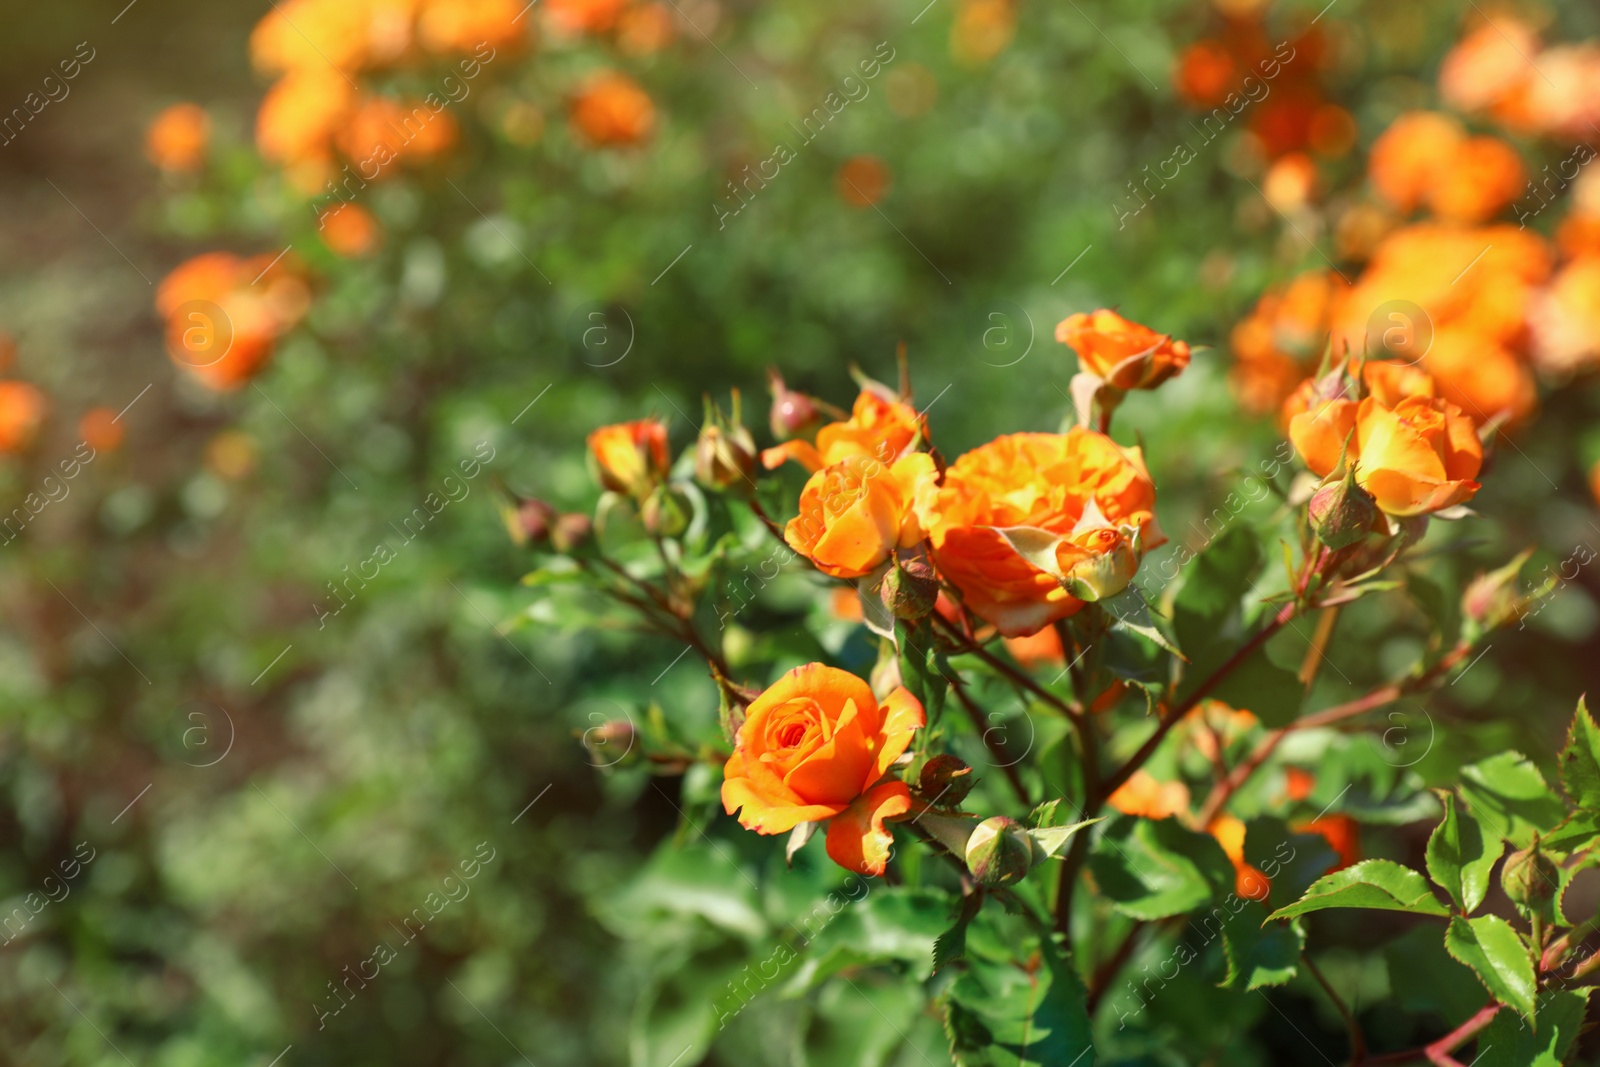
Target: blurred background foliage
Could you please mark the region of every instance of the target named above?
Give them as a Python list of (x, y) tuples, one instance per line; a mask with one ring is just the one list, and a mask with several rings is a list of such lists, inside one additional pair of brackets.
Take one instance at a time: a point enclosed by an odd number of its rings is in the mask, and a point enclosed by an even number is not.
[[(581, 440), (597, 424), (656, 413), (690, 444), (706, 392), (737, 387), (759, 412), (768, 365), (798, 387), (845, 404), (851, 363), (889, 380), (899, 343), (947, 456), (1011, 429), (1056, 429), (1075, 364), (1051, 336), (1064, 314), (1105, 305), (1211, 349), (1164, 390), (1128, 400), (1117, 436), (1144, 443), (1177, 542), (1278, 447), (1272, 421), (1242, 419), (1226, 385), (1228, 331), (1267, 286), (1322, 262), (1329, 235), (1288, 225), (1256, 189), (1265, 163), (1237, 130), (1209, 145), (1126, 227), (1127, 185), (1188, 135), (1191, 114), (1171, 86), (1177, 55), (1219, 17), (1194, 1), (1013, 5), (997, 0), (671, 4), (672, 40), (645, 53), (595, 34), (502, 49), (452, 109), (461, 138), (442, 158), (362, 193), (384, 236), (373, 255), (345, 261), (321, 244), (304, 193), (253, 150), (253, 118), (266, 83), (248, 64), (250, 29), (273, 5), (11, 5), (1, 46), (0, 105), (22, 100), (85, 40), (96, 58), (0, 152), (0, 323), (17, 342), (13, 376), (43, 389), (49, 410), (31, 448), (0, 463), (0, 500), (21, 501), (75, 451), (80, 414), (108, 407), (124, 431), (0, 552), (0, 894), (7, 915), (84, 843), (95, 858), (0, 951), (0, 1049), (15, 1064), (270, 1064), (388, 1064), (625, 1063), (827, 1064), (943, 1062), (945, 1038), (883, 966), (858, 973), (859, 1000), (824, 978), (852, 967), (860, 944), (918, 975), (946, 915), (902, 896), (829, 928), (788, 997), (762, 997), (708, 1049), (714, 997), (840, 878), (815, 862), (771, 879), (777, 852), (716, 812), (714, 775), (652, 776), (581, 742), (597, 723), (661, 713), (693, 735), (715, 723), (715, 689), (680, 648), (570, 615), (527, 628), (526, 556), (506, 538), (494, 502), (503, 489), (582, 511), (596, 499)], [(1596, 679), (1596, 576), (1587, 570), (1524, 630), (1498, 636), (1482, 664), (1428, 708), (1439, 737), (1416, 772), (1446, 782), (1468, 750), (1553, 751), (1575, 693)], [(167, 360), (154, 288), (183, 258), (216, 248), (269, 258), (288, 245), (310, 282), (309, 311), (256, 380), (236, 392), (209, 392)], [(1600, 452), (1593, 388), (1572, 388), (1499, 458), (1477, 506), (1502, 520), (1452, 530), (1443, 588), (1530, 545), (1536, 570), (1599, 538), (1584, 473)], [(1320, 84), (1353, 115), (1363, 148), (1399, 111), (1430, 102), (1437, 59), (1462, 28), (1459, 5), (1342, 0), (1321, 18)], [(1267, 1003), (1196, 982), (1158, 1006), (1174, 1045), (1122, 1051), (1124, 1063), (1284, 1062), (1300, 1037), (1341, 1032), (1326, 1004), (1296, 984)], [(1349, 611), (1330, 699), (1401, 670), (1436, 624), (1413, 609), (1363, 602)], [(573, 87), (603, 68), (622, 68), (655, 102), (655, 134), (643, 145), (595, 149), (566, 120)], [(331, 991), (466, 861), (492, 852), (468, 888), (335, 1016)], [(213, 129), (201, 174), (162, 176), (141, 155), (146, 123), (180, 99), (204, 104)], [(792, 127), (880, 48), (881, 73), (806, 145)], [(395, 532), (407, 517), (485, 446), (494, 457), (414, 540)], [(733, 217), (728, 189), (782, 141), (795, 157)], [(792, 662), (794, 646), (772, 639), (729, 655), (754, 685)], [(749, 627), (794, 627), (809, 577), (774, 591)], [(1395, 964), (1349, 958), (1364, 1002), (1411, 983)], [(382, 543), (404, 547), (340, 609), (330, 590)], [(1600, 35), (1596, 9), (1569, 3), (1544, 11), (1566, 40)], [(1270, 24), (1296, 34), (1323, 6), (1285, 4)], [(1332, 182), (1360, 181), (1360, 150), (1321, 162)], [(386, 74), (420, 95), (444, 66)], [(1417, 848), (1399, 833), (1373, 853)]]

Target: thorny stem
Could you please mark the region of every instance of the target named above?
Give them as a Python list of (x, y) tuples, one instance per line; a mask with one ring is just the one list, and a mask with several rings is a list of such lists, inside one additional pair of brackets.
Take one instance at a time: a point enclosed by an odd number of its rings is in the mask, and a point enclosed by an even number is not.
[(961, 632), (957, 626), (936, 612), (930, 617), (957, 641), (961, 652), (968, 652), (977, 656), (990, 666), (1013, 682), (1069, 716), (1076, 716), (1080, 711), (1044, 687), (1025, 673), (1013, 667)]

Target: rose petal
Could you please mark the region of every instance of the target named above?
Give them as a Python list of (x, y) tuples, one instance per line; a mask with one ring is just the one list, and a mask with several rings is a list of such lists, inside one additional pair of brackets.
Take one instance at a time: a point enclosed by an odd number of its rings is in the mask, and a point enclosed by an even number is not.
[(883, 826), (886, 819), (907, 814), (911, 805), (909, 789), (903, 782), (891, 781), (878, 786), (859, 797), (846, 809), (832, 818), (827, 831), (826, 848), (828, 855), (841, 866), (856, 873), (877, 876), (884, 872), (893, 844), (893, 834)]

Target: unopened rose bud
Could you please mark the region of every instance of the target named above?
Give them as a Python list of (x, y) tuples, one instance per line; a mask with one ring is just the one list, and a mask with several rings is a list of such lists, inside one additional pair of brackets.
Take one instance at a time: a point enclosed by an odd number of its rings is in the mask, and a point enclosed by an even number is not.
[(1520, 908), (1534, 910), (1542, 909), (1553, 900), (1558, 884), (1559, 871), (1554, 862), (1543, 852), (1536, 841), (1527, 849), (1513, 852), (1507, 859), (1502, 870), (1501, 884), (1508, 898)]
[(775, 438), (781, 442), (801, 434), (815, 425), (821, 418), (816, 404), (809, 395), (789, 390), (776, 368), (769, 371), (769, 384), (773, 399), (770, 414), (770, 427)]
[(540, 543), (549, 538), (553, 527), (558, 518), (558, 514), (554, 508), (542, 501), (534, 499), (520, 501), (516, 509), (515, 516), (516, 527), (521, 535), (520, 543)]
[(703, 428), (697, 441), (695, 469), (696, 480), (707, 488), (721, 489), (747, 481), (755, 466), (757, 448), (751, 435), (742, 425), (728, 429), (708, 423)]
[(911, 549), (897, 549), (880, 586), (880, 596), (890, 612), (898, 618), (910, 621), (920, 620), (933, 611), (939, 592), (939, 582), (931, 561), (924, 546), (920, 544)]
[(1506, 565), (1493, 571), (1480, 574), (1469, 583), (1462, 597), (1462, 613), (1482, 631), (1494, 629), (1519, 618), (1527, 607), (1527, 601), (1518, 588), (1520, 570), (1531, 556), (1531, 550), (1525, 550)]
[(608, 766), (617, 763), (631, 751), (635, 736), (635, 729), (632, 723), (626, 720), (612, 720), (587, 730), (580, 737), (593, 762), (598, 765)]
[(1033, 846), (1022, 826), (1014, 820), (1003, 816), (995, 816), (980, 822), (966, 843), (965, 856), (969, 870), (980, 884), (991, 886), (1009, 885), (1021, 880), (1032, 866)]
[(960, 806), (975, 784), (971, 767), (958, 757), (944, 752), (931, 757), (923, 766), (918, 781), (918, 790), (929, 804), (951, 808)]
[(655, 535), (670, 538), (679, 536), (688, 526), (692, 506), (682, 492), (668, 485), (657, 486), (644, 501), (640, 513), (641, 520), (648, 531)]
[(582, 513), (569, 513), (558, 516), (550, 531), (551, 544), (558, 552), (569, 553), (587, 542), (592, 534), (593, 526), (591, 519)]
[(1325, 483), (1313, 494), (1307, 506), (1311, 523), (1321, 541), (1331, 549), (1341, 549), (1360, 542), (1371, 530), (1378, 517), (1378, 510), (1372, 496), (1357, 484), (1351, 468), (1343, 478)]
[(603, 489), (639, 498), (644, 496), (664, 478), (670, 465), (666, 425), (655, 419), (646, 419), (599, 428), (591, 433), (587, 440)]
[(1138, 566), (1138, 559), (1131, 542), (1121, 531), (1107, 526), (1086, 531), (1072, 539), (1072, 546), (1086, 552), (1064, 570), (1063, 587), (1073, 596), (1086, 602), (1094, 602), (1110, 598), (1125, 590), (1131, 582)]

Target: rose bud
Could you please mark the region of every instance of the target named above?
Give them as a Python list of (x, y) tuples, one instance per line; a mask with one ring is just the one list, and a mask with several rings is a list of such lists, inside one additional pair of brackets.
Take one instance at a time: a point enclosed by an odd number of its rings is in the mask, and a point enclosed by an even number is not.
[(1081, 554), (1064, 568), (1063, 588), (1074, 597), (1085, 602), (1101, 601), (1121, 593), (1130, 584), (1140, 562), (1130, 538), (1116, 528), (1100, 527), (1077, 534), (1058, 552), (1058, 556), (1074, 548)]
[(962, 760), (954, 755), (942, 753), (934, 756), (925, 763), (919, 776), (918, 791), (930, 804), (948, 808), (958, 807), (970, 792), (977, 780), (972, 777), (972, 768)]
[(972, 832), (965, 849), (965, 857), (969, 869), (979, 883), (990, 886), (1009, 885), (1021, 880), (1032, 866), (1033, 846), (1024, 829), (1015, 820), (1002, 816), (995, 816), (981, 822)]
[(1153, 389), (1183, 371), (1190, 361), (1190, 349), (1187, 343), (1156, 332), (1150, 328), (1123, 318), (1114, 311), (1102, 309), (1089, 314), (1075, 313), (1057, 325), (1056, 340), (1074, 349), (1084, 372), (1094, 375), (1118, 390)]
[(695, 463), (695, 478), (709, 489), (722, 489), (742, 481), (748, 482), (755, 466), (758, 450), (752, 436), (742, 423), (739, 392), (733, 390), (732, 417), (725, 419), (720, 410), (707, 401), (705, 421), (697, 441)]
[(587, 442), (598, 469), (600, 482), (606, 490), (640, 498), (649, 493), (665, 476), (670, 464), (666, 425), (655, 419), (645, 419), (598, 428), (588, 436)]
[(558, 515), (554, 508), (542, 501), (535, 499), (526, 499), (518, 504), (515, 514), (517, 526), (521, 533), (524, 542), (541, 542), (548, 538)]
[(1536, 841), (1527, 849), (1513, 852), (1506, 860), (1502, 870), (1501, 884), (1508, 898), (1522, 910), (1543, 910), (1554, 898), (1558, 884), (1559, 870), (1551, 859), (1544, 854)]
[(552, 545), (558, 552), (569, 553), (586, 543), (592, 535), (593, 524), (589, 517), (581, 513), (567, 513), (558, 517), (550, 531), (550, 540)]
[(788, 389), (779, 372), (773, 368), (768, 371), (769, 385), (773, 397), (770, 413), (770, 427), (775, 438), (781, 442), (803, 433), (816, 425), (821, 418), (817, 404), (808, 395)]
[(1524, 551), (1503, 567), (1477, 576), (1467, 586), (1462, 599), (1462, 613), (1484, 631), (1496, 628), (1519, 618), (1527, 607), (1527, 600), (1518, 590), (1519, 573), (1533, 552), (1529, 549)]
[(692, 512), (692, 504), (683, 493), (669, 485), (661, 485), (651, 492), (641, 507), (640, 518), (646, 529), (654, 535), (671, 538), (679, 536), (687, 528)]
[(1344, 478), (1325, 483), (1313, 495), (1308, 505), (1308, 514), (1319, 539), (1331, 549), (1340, 549), (1358, 543), (1370, 532), (1379, 514), (1373, 497), (1357, 484), (1352, 470), (1348, 470)]
[(933, 611), (939, 592), (938, 579), (924, 544), (920, 543), (912, 547), (897, 549), (893, 555), (893, 561), (884, 575), (879, 592), (884, 604), (895, 617), (909, 621), (920, 620)]
[(635, 737), (635, 728), (629, 720), (611, 720), (583, 732), (581, 739), (593, 763), (600, 766), (607, 766), (619, 762), (631, 752)]

